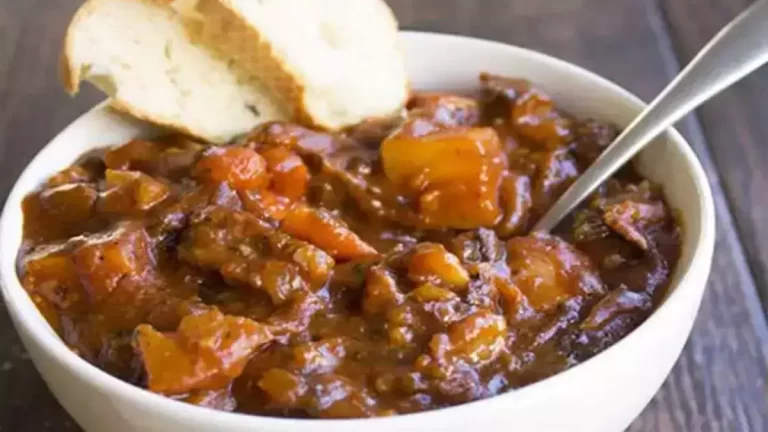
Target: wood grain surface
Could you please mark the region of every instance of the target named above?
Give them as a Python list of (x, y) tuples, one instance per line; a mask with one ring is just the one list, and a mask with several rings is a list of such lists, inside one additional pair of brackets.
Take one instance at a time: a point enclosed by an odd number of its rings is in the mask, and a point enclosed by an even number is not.
[[(750, 270), (757, 283), (764, 310), (768, 315), (768, 169), (768, 129), (765, 125), (768, 118), (768, 68), (764, 67), (754, 74), (703, 106), (699, 113), (703, 128), (710, 142), (715, 162), (722, 175), (723, 189), (730, 202), (736, 225), (748, 254)], [(674, 45), (682, 61), (689, 61), (699, 48), (729, 20), (750, 4), (751, 0), (662, 0), (663, 10), (674, 39)], [(695, 7), (700, 11), (694, 20), (690, 19), (690, 10)]]
[[(768, 71), (763, 71), (705, 106), (696, 117), (689, 117), (680, 127), (703, 162), (715, 192), (718, 217), (716, 253), (709, 285), (691, 338), (671, 375), (656, 397), (631, 427), (630, 431), (768, 431), (768, 328), (758, 292), (767, 300), (768, 230), (765, 207), (768, 203), (768, 175), (761, 168), (768, 160), (768, 105), (763, 102), (768, 94)], [(389, 0), (404, 28), (469, 35), (521, 45), (566, 59), (609, 78), (646, 99), (652, 98), (720, 26), (750, 3), (746, 0), (470, 0)], [(0, 194), (2, 201), (25, 164), (55, 133), (98, 100), (97, 94), (89, 91), (72, 100), (62, 92), (56, 78), (59, 46), (66, 24), (80, 0), (0, 0)], [(3, 310), (0, 321), (0, 432), (79, 430), (48, 392), (22, 348)], [(643, 359), (637, 359), (637, 367), (643, 367)]]

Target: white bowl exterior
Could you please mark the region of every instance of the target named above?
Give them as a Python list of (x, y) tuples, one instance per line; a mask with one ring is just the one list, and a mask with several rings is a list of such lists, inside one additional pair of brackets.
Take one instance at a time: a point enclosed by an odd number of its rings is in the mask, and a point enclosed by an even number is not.
[[(66, 410), (88, 431), (149, 432), (185, 430), (243, 432), (361, 431), (372, 432), (441, 430), (524, 431), (612, 432), (624, 430), (656, 393), (682, 350), (696, 316), (710, 268), (714, 244), (714, 214), (711, 193), (702, 168), (683, 138), (673, 130), (638, 156), (638, 167), (646, 177), (663, 185), (669, 203), (680, 212), (684, 228), (683, 252), (672, 281), (674, 288), (665, 301), (643, 325), (603, 353), (570, 370), (517, 391), (448, 409), (382, 419), (331, 421), (276, 419), (216, 412), (173, 401), (133, 387), (96, 369), (70, 352), (37, 311), (20, 284), (15, 272), (16, 255), (21, 241), (21, 199), (52, 174), (74, 162), (83, 152), (155, 133), (151, 126), (118, 115), (102, 105), (78, 119), (42, 150), (24, 172), (8, 198), (0, 226), (0, 269), (4, 299), (15, 325), (37, 368)], [(482, 71), (528, 78), (553, 96), (559, 105), (576, 114), (626, 125), (643, 107), (639, 100), (610, 82), (569, 64), (530, 51), (501, 44), (454, 36), (405, 32), (403, 38), (413, 88), (459, 90), (477, 88), (477, 74)]]

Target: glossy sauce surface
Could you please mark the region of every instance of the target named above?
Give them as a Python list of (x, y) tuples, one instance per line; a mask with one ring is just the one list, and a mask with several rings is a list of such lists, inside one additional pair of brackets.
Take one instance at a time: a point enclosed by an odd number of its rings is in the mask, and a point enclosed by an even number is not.
[(335, 418), (390, 415), (439, 408), (500, 394), (558, 373), (605, 349), (642, 323), (662, 297), (679, 254), (680, 230), (660, 191), (628, 168), (607, 183), (554, 234), (524, 233), (617, 134), (613, 126), (576, 118), (557, 109), (549, 97), (526, 82), (483, 74), (477, 94), (415, 93), (402, 117), (368, 122), (336, 135), (289, 123), (264, 124), (230, 147), (211, 148), (178, 136), (133, 141), (82, 160), (52, 177), (24, 202), (24, 246), (19, 256), (19, 274), (32, 299), (67, 344), (83, 358), (123, 380), (173, 398), (218, 409), (274, 416)]

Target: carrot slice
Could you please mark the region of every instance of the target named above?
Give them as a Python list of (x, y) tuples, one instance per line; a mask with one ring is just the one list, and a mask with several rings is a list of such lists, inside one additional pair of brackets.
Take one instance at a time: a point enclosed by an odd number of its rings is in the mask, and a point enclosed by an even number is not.
[(285, 232), (297, 238), (314, 244), (327, 252), (336, 259), (343, 260), (349, 260), (378, 255), (377, 251), (361, 239), (342, 222), (325, 210), (315, 209), (305, 206), (298, 205), (289, 211), (282, 222), (281, 227)]

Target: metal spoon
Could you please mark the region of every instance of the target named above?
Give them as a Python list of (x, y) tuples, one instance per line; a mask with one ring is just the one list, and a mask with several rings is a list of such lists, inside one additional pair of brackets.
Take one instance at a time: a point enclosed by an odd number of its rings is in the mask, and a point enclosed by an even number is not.
[(722, 29), (656, 98), (606, 149), (602, 154), (569, 188), (534, 226), (533, 231), (548, 231), (554, 228), (562, 219), (631, 158), (656, 137), (698, 106), (718, 93), (749, 74), (768, 61), (768, 0), (759, 0)]

